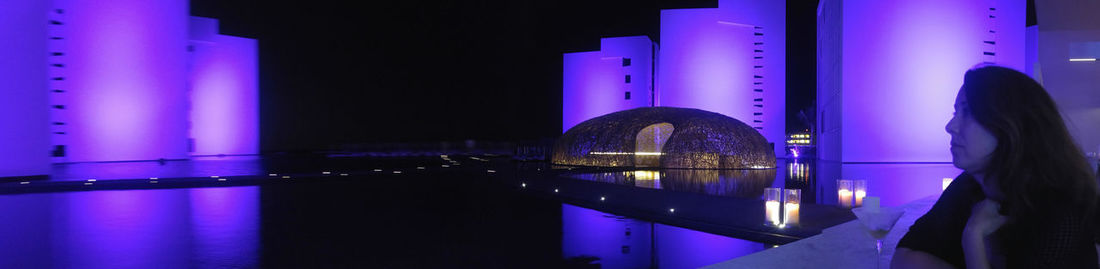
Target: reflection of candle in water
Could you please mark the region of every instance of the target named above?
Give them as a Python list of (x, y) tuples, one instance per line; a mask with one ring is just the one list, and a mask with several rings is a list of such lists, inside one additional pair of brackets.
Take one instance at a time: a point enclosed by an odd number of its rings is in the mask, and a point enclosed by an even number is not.
[(850, 190), (844, 189), (839, 189), (838, 192), (839, 201), (840, 205), (846, 207), (850, 207), (851, 205), (852, 197), (852, 193)]
[(858, 206), (856, 207), (862, 206), (864, 197), (866, 196), (866, 192), (863, 190), (856, 190), (855, 195), (855, 206)]
[(795, 225), (799, 223), (799, 204), (795, 203), (785, 203), (785, 210), (784, 225)]
[(947, 187), (952, 183), (953, 179), (954, 178), (943, 178), (942, 181), (942, 190), (946, 190)]
[(769, 224), (776, 225), (780, 224), (780, 209), (778, 201), (766, 201), (766, 218)]

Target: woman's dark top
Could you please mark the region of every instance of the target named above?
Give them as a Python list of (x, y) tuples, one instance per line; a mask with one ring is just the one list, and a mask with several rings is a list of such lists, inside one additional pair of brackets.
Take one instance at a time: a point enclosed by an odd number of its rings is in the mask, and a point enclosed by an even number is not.
[[(1021, 220), (1010, 220), (993, 235), (1000, 244), (994, 248), (1002, 249), (1007, 267), (1012, 268), (1098, 268), (1097, 254), (1094, 246), (1096, 226), (1093, 215), (1085, 216), (1072, 208), (1063, 207), (1040, 211), (1036, 216)], [(906, 248), (931, 254), (959, 268), (965, 268), (965, 259), (962, 247), (962, 233), (970, 216), (971, 208), (978, 202), (985, 200), (985, 196), (980, 186), (972, 176), (963, 173), (954, 180), (928, 212), (914, 223), (906, 234), (898, 243), (897, 248)], [(1002, 205), (1001, 214), (1005, 214), (1007, 205)]]

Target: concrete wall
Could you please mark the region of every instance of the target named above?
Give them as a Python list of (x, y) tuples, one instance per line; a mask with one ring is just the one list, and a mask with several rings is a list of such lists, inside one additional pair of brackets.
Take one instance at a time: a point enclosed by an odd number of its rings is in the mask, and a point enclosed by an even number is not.
[(0, 131), (0, 177), (39, 175), (49, 174), (49, 119), (48, 60), (55, 60), (47, 53), (48, 2), (35, 0), (8, 0), (0, 2)]

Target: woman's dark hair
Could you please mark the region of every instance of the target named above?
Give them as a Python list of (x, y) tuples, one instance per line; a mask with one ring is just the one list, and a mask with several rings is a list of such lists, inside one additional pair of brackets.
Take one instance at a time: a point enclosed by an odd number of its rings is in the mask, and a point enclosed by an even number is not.
[(980, 66), (966, 72), (962, 89), (968, 103), (968, 109), (974, 119), (994, 135), (998, 141), (988, 165), (984, 170), (988, 179), (994, 179), (1004, 196), (1003, 204), (1009, 205), (1007, 214), (1011, 217), (1022, 217), (1049, 210), (1054, 206), (1068, 207), (1082, 210), (1081, 214), (1091, 214), (1097, 199), (1097, 180), (1086, 158), (1071, 136), (1055, 103), (1042, 86), (1025, 74), (1009, 68), (994, 66)]

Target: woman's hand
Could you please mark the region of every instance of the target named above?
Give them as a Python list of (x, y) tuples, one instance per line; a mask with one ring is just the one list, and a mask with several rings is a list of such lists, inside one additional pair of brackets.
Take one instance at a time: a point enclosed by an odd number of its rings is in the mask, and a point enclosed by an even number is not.
[(976, 204), (972, 207), (971, 214), (963, 232), (964, 239), (969, 237), (983, 239), (999, 229), (1006, 221), (1006, 217), (999, 214), (1000, 204), (992, 200), (986, 199)]
[(972, 209), (970, 217), (963, 231), (962, 238), (962, 242), (967, 268), (991, 268), (991, 246), (986, 239), (988, 236), (998, 230), (1006, 221), (1006, 217), (999, 214), (1000, 205), (995, 201), (987, 199), (974, 205)]

